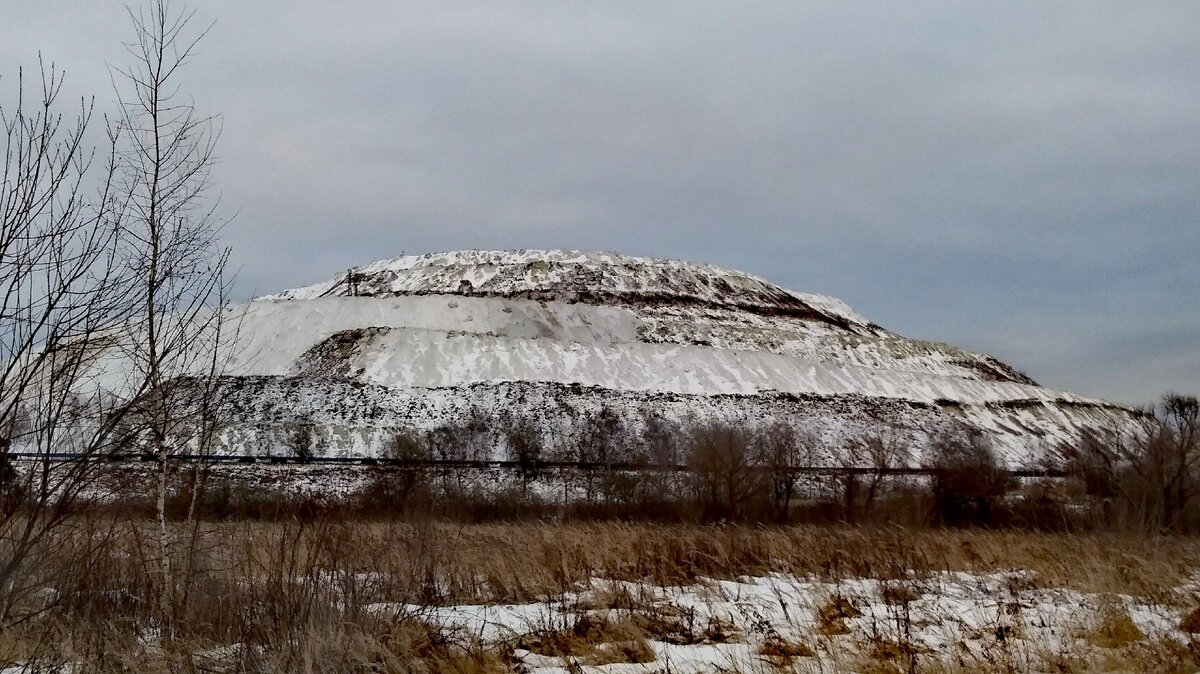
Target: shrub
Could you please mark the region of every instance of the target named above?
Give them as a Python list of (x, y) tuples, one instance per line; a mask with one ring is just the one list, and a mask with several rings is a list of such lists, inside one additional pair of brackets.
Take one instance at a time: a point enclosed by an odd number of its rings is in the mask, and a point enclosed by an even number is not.
[(957, 433), (948, 433), (934, 439), (926, 466), (933, 470), (931, 518), (938, 524), (954, 526), (992, 524), (996, 503), (1012, 488), (1011, 479), (1000, 464), (986, 439), (978, 432), (964, 431)]
[(766, 473), (762, 472), (760, 458), (755, 451), (752, 435), (743, 429), (728, 424), (714, 424), (697, 429), (692, 437), (691, 467), (695, 475), (699, 500), (705, 519), (739, 518), (747, 515), (766, 492)]
[(294, 424), (285, 432), (284, 444), (296, 457), (305, 462), (309, 461), (314, 457), (315, 434), (314, 423), (307, 421), (302, 421)]
[(365, 491), (363, 506), (369, 510), (379, 509), (397, 511), (410, 507), (419, 495), (427, 495), (429, 479), (429, 461), (431, 457), (428, 444), (424, 438), (412, 431), (402, 430), (395, 433), (385, 445), (382, 458), (388, 462), (375, 468), (368, 487)]

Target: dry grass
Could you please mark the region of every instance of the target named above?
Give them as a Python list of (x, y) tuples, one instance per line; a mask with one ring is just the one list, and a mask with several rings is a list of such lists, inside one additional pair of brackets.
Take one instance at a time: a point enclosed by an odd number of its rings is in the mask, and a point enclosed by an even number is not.
[(1180, 629), (1184, 632), (1190, 634), (1196, 634), (1200, 633), (1200, 607), (1197, 607), (1184, 616), (1180, 624)]
[[(378, 615), (367, 608), (380, 603), (424, 605), (528, 602), (564, 596), (594, 578), (639, 581), (649, 588), (778, 572), (833, 581), (862, 577), (890, 580), (882, 594), (889, 605), (917, 600), (912, 578), (944, 571), (984, 573), (1015, 568), (1031, 570), (1033, 580), (1013, 581), (1092, 592), (1131, 594), (1162, 604), (1180, 600), (1172, 591), (1200, 567), (1200, 541), (1179, 537), (1134, 540), (1113, 534), (1086, 535), (805, 526), (779, 527), (583, 523), (461, 524), (324, 518), (273, 522), (238, 521), (203, 523), (194, 531), (179, 527), (173, 552), (174, 579), (168, 587), (161, 580), (151, 524), (133, 517), (78, 523), (52, 546), (40, 550), (30, 585), (43, 589), (20, 597), (11, 613), (28, 617), (0, 632), (0, 665), (13, 662), (82, 663), (87, 671), (410, 671), (487, 672), (511, 670), (503, 652), (467, 634), (452, 634), (415, 614)], [(677, 644), (728, 643), (744, 638), (732, 627), (615, 584), (578, 611), (606, 616), (529, 636), (521, 647), (541, 654), (574, 658), (580, 663), (646, 662), (654, 656), (648, 640)], [(1095, 626), (1088, 639), (1164, 659), (1170, 647), (1154, 645), (1131, 633), (1132, 622), (1115, 611)], [(817, 611), (819, 635), (843, 635), (860, 611), (845, 597), (833, 596)], [(804, 643), (768, 639), (762, 654), (776, 662), (807, 656), (812, 649)], [(875, 661), (890, 666), (915, 654), (879, 643)], [(169, 633), (161, 628), (159, 609), (164, 592), (172, 609)], [(1200, 627), (1200, 616), (1183, 622)]]
[(1097, 622), (1084, 632), (1084, 637), (1092, 644), (1102, 648), (1120, 648), (1143, 640), (1145, 636), (1134, 622), (1125, 608), (1116, 602), (1109, 602), (1099, 612)]
[[(859, 577), (902, 578), (911, 572), (967, 571), (981, 574), (1019, 567), (1033, 572), (1039, 584), (1091, 592), (1119, 592), (1158, 599), (1183, 582), (1200, 566), (1200, 545), (1196, 539), (1174, 537), (1135, 542), (1124, 536), (1100, 534), (1078, 536), (1011, 532), (906, 530), (808, 526), (781, 528), (730, 526), (593, 524), (425, 525), (428, 535), (446, 543), (431, 551), (419, 545), (423, 527), (403, 524), (348, 524), (333, 525), (330, 534), (354, 540), (354, 550), (343, 551), (360, 559), (375, 560), (381, 551), (389, 558), (423, 556), (444, 574), (446, 601), (482, 600), (515, 601), (568, 590), (576, 583), (595, 577), (652, 581), (657, 584), (690, 583), (701, 577), (729, 578), (777, 572), (834, 580)], [(251, 525), (239, 533), (252, 539), (270, 535), (276, 527)]]
[(881, 598), (885, 604), (896, 606), (901, 606), (918, 600), (922, 595), (908, 583), (891, 581), (884, 584), (881, 591)]
[(790, 665), (795, 658), (806, 657), (812, 657), (816, 655), (813, 649), (802, 642), (786, 640), (776, 636), (767, 640), (760, 646), (759, 653), (773, 665), (780, 668)]
[(579, 664), (598, 665), (621, 663), (642, 663), (655, 661), (656, 655), (646, 641), (645, 634), (639, 626), (629, 619), (615, 620), (590, 614), (582, 614), (569, 629), (542, 631), (522, 637), (515, 646), (540, 655), (562, 658)]
[(850, 628), (846, 623), (846, 619), (859, 617), (862, 613), (848, 600), (839, 596), (833, 596), (817, 611), (818, 628), (822, 635), (835, 636), (850, 633)]
[(890, 662), (900, 660), (910, 661), (917, 656), (929, 652), (927, 649), (921, 648), (912, 644), (884, 638), (876, 638), (871, 640), (871, 645), (869, 657), (879, 661)]

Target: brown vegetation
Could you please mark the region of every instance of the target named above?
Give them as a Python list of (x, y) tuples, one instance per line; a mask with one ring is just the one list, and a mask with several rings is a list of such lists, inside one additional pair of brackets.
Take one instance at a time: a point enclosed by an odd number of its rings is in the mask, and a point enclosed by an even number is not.
[(1086, 638), (1092, 643), (1103, 648), (1119, 648), (1142, 640), (1146, 637), (1133, 621), (1126, 609), (1115, 602), (1111, 602), (1102, 607), (1097, 623), (1085, 634)]
[(515, 645), (536, 654), (569, 659), (572, 663), (598, 665), (624, 662), (638, 663), (653, 662), (657, 657), (646, 641), (646, 634), (638, 625), (629, 619), (616, 621), (583, 613), (566, 629), (545, 630), (520, 638)]
[(800, 657), (811, 657), (817, 654), (812, 648), (801, 642), (789, 641), (777, 637), (773, 637), (764, 642), (760, 649), (760, 654), (766, 657), (775, 665), (779, 667), (790, 665), (793, 660)]
[(1081, 483), (1087, 496), (1103, 508), (1103, 517), (1113, 525), (1128, 529), (1191, 531), (1200, 530), (1200, 447), (1200, 402), (1196, 397), (1171, 393), (1164, 396), (1158, 405), (1142, 414), (1140, 426), (1134, 429), (1117, 429), (1085, 438), (1079, 446), (1064, 448), (1068, 467)]
[(850, 629), (846, 623), (846, 619), (859, 617), (861, 613), (851, 602), (841, 596), (833, 596), (819, 610), (817, 614), (819, 631), (825, 636), (835, 636), (849, 633)]
[[(959, 570), (981, 573), (1017, 567), (1031, 570), (1038, 583), (1099, 592), (1120, 592), (1166, 601), (1200, 564), (1200, 543), (1184, 538), (1133, 539), (1115, 534), (1064, 535), (1009, 531), (868, 529), (806, 526), (774, 527), (616, 524), (460, 524), (426, 521), (363, 521), (357, 515), (325, 512), (309, 518), (268, 522), (248, 520), (202, 523), (190, 552), (176, 547), (176, 587), (169, 594), (175, 630), (170, 640), (152, 631), (162, 590), (153, 522), (134, 515), (73, 515), (63, 537), (35, 551), (40, 564), (27, 581), (42, 592), (22, 594), (14, 613), (28, 617), (8, 628), (0, 660), (28, 662), (80, 662), (101, 670), (137, 660), (170, 670), (188, 663), (218, 669), (288, 671), (303, 666), (330, 672), (376, 666), (376, 671), (402, 671), (417, 659), (436, 671), (498, 671), (505, 668), (503, 648), (488, 647), (424, 620), (419, 610), (399, 608), (382, 614), (368, 607), (383, 602), (388, 606), (524, 602), (565, 594), (592, 578), (635, 580), (661, 586), (776, 572), (830, 579), (883, 578)], [(536, 633), (519, 646), (535, 652), (568, 654), (582, 662), (643, 661), (650, 656), (645, 639), (682, 643), (719, 642), (734, 638), (729, 631), (621, 590), (596, 608), (621, 611), (644, 606), (644, 613), (589, 619)], [(819, 612), (819, 634), (840, 635), (860, 612), (846, 598), (834, 597)], [(1116, 620), (1100, 623), (1096, 635), (1125, 639), (1127, 630)], [(782, 642), (775, 656), (804, 656), (801, 645)], [(914, 601), (916, 596), (897, 590), (895, 602)]]

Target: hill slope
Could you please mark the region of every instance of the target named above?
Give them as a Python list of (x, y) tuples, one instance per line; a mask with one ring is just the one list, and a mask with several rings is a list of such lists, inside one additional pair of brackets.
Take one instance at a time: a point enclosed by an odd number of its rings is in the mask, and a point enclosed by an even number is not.
[(507, 413), (536, 419), (552, 443), (567, 440), (579, 419), (606, 407), (635, 428), (649, 415), (681, 423), (719, 419), (761, 423), (778, 419), (819, 435), (828, 461), (853, 437), (885, 424), (920, 449), (934, 433), (969, 426), (987, 434), (1011, 465), (1029, 464), (1085, 431), (1127, 422), (1129, 411), (1099, 400), (1048, 390), (996, 359), (941, 344), (908, 340), (866, 320), (838, 299), (789, 291), (754, 276), (716, 266), (602, 253), (567, 251), (466, 251), (394, 258), (365, 265), (323, 283), (262, 297), (245, 305), (240, 340), (227, 374), (236, 423), (226, 434), (224, 452), (285, 452), (287, 429), (312, 423), (321, 451), (335, 455), (376, 453), (399, 427), (427, 428), (483, 414)]

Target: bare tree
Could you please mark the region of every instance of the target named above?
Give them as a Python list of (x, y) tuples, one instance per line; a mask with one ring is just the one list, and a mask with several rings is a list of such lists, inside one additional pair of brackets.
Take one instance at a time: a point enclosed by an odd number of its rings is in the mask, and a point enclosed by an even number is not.
[(538, 476), (538, 465), (543, 453), (543, 444), (540, 430), (534, 422), (524, 417), (510, 418), (505, 425), (505, 434), (506, 448), (508, 460), (516, 462), (522, 481), (522, 494), (527, 496), (529, 484)]
[(461, 440), (461, 426), (451, 423), (446, 423), (429, 430), (426, 434), (426, 440), (429, 446), (431, 455), (436, 460), (445, 462), (465, 460), (465, 450)]
[(777, 421), (768, 425), (759, 431), (757, 441), (759, 455), (758, 460), (767, 473), (767, 478), (770, 482), (770, 495), (776, 511), (777, 518), (784, 523), (788, 520), (796, 489), (797, 469), (812, 465), (819, 439), (813, 433), (806, 431), (797, 431), (789, 422)]
[(861, 436), (850, 440), (847, 447), (849, 455), (856, 463), (868, 465), (871, 470), (867, 483), (863, 503), (864, 514), (869, 515), (879, 494), (885, 480), (894, 469), (906, 466), (911, 459), (909, 438), (897, 427), (880, 423)]
[[(432, 458), (442, 461), (482, 461), (490, 458), (494, 437), (497, 433), (495, 428), (496, 422), (489, 414), (478, 408), (471, 408), (461, 419), (440, 425), (429, 431), (426, 436)], [(440, 473), (443, 492), (447, 493), (462, 494), (468, 485), (468, 472), (460, 469), (442, 469)]]
[(715, 423), (695, 429), (692, 437), (691, 468), (699, 481), (700, 497), (706, 508), (706, 516), (735, 518), (744, 515), (747, 508), (764, 490), (764, 475), (754, 443), (753, 435), (745, 430), (733, 425)]
[(1186, 513), (1200, 489), (1200, 401), (1194, 396), (1187, 396), (1169, 392), (1163, 398), (1156, 411), (1155, 417), (1158, 421), (1151, 454), (1163, 465), (1161, 469), (1163, 492), (1162, 517), (1163, 525), (1170, 529), (1179, 528)]
[(312, 420), (304, 419), (293, 424), (284, 431), (284, 445), (299, 459), (304, 462), (310, 462), (314, 456), (315, 428)]
[(1118, 494), (1117, 477), (1115, 464), (1117, 452), (1112, 451), (1112, 446), (1122, 434), (1119, 428), (1094, 429), (1086, 432), (1075, 442), (1062, 443), (1060, 449), (1063, 459), (1063, 467), (1073, 477), (1081, 483), (1086, 496), (1101, 503), (1107, 502)]
[(429, 485), (429, 461), (432, 457), (430, 446), (425, 436), (413, 430), (403, 429), (398, 431), (389, 439), (384, 448), (383, 458), (388, 459), (389, 463), (375, 471), (371, 487), (368, 491), (368, 496), (374, 500), (373, 507), (382, 507), (390, 509), (402, 509), (410, 505), (414, 496)]
[(642, 433), (642, 440), (648, 460), (660, 468), (673, 468), (680, 462), (680, 439), (683, 434), (678, 423), (668, 419), (657, 413), (653, 412), (646, 416)]
[[(161, 458), (178, 449), (207, 454), (218, 436), (219, 343), (224, 339), (225, 253), (215, 248), (216, 222), (204, 205), (213, 138), (210, 120), (197, 118), (174, 90), (174, 79), (196, 43), (180, 41), (191, 15), (174, 18), (161, 1), (134, 18), (137, 38), (131, 47), (142, 66), (124, 72), (121, 115), (110, 125), (102, 161), (84, 144), (93, 106), (85, 100), (74, 117), (59, 112), (60, 72), (43, 66), (36, 97), (29, 98), (23, 75), (19, 71), (16, 104), (0, 110), (6, 141), (0, 204), (0, 452), (42, 458), (10, 476), (5, 515), (0, 523), (0, 587), (4, 587), (2, 620), (14, 619), (21, 594), (41, 581), (26, 563), (32, 550), (65, 522), (77, 499), (105, 473), (98, 456), (116, 449), (145, 448)], [(163, 461), (159, 498), (164, 581), (171, 579), (165, 519), (166, 465)], [(102, 359), (123, 359), (135, 367), (105, 366)], [(163, 607), (169, 606), (172, 583), (164, 582)], [(188, 516), (195, 517), (195, 497)]]
[(1011, 479), (995, 454), (987, 438), (975, 429), (965, 428), (958, 432), (945, 432), (934, 439), (925, 466), (933, 471), (933, 505), (932, 516), (936, 523), (954, 525), (991, 523), (994, 507), (1013, 485)]
[(1192, 509), (1200, 492), (1200, 404), (1195, 397), (1168, 392), (1157, 405), (1143, 412), (1133, 427), (1118, 427), (1085, 436), (1077, 446), (1063, 448), (1070, 470), (1082, 480), (1089, 496), (1122, 506), (1120, 515), (1125, 525), (1149, 530), (1186, 528), (1195, 525)]
[(135, 398), (148, 449), (159, 461), (158, 512), (161, 577), (160, 616), (169, 639), (176, 597), (171, 564), (173, 541), (166, 514), (170, 456), (187, 451), (203, 451), (212, 413), (216, 411), (215, 394), (222, 361), (221, 345), (227, 341), (227, 250), (219, 247), (216, 237), (222, 223), (216, 217), (210, 177), (217, 137), (215, 118), (199, 115), (180, 89), (180, 77), (207, 30), (194, 28), (194, 11), (172, 9), (165, 0), (153, 0), (145, 11), (130, 11), (135, 39), (126, 45), (134, 60), (131, 67), (114, 72), (122, 114), (114, 126), (121, 141), (118, 157), (121, 193), (127, 197), (128, 261), (139, 282), (141, 308), (129, 331), (135, 336), (130, 349), (130, 360), (145, 382)]
[[(61, 112), (62, 74), (52, 65), (41, 67), (32, 92), (18, 69), (15, 103), (0, 108), (5, 144), (0, 190), (0, 449), (6, 469), (4, 511), (0, 516), (0, 623), (21, 619), (19, 601), (42, 580), (28, 564), (33, 549), (61, 529), (74, 503), (99, 476), (97, 456), (111, 449), (113, 431), (125, 413), (124, 403), (106, 392), (93, 377), (96, 359), (110, 346), (133, 310), (131, 275), (117, 263), (122, 203), (114, 182), (115, 157), (106, 153), (100, 162), (84, 141), (94, 108), (85, 100), (73, 115)], [(41, 459), (19, 471), (9, 464), (12, 452)], [(71, 456), (71, 461), (50, 461), (51, 454)]]
[(580, 422), (577, 429), (575, 447), (576, 462), (604, 467), (620, 461), (627, 456), (627, 437), (622, 419), (614, 410), (605, 406), (594, 412), (586, 414)]

